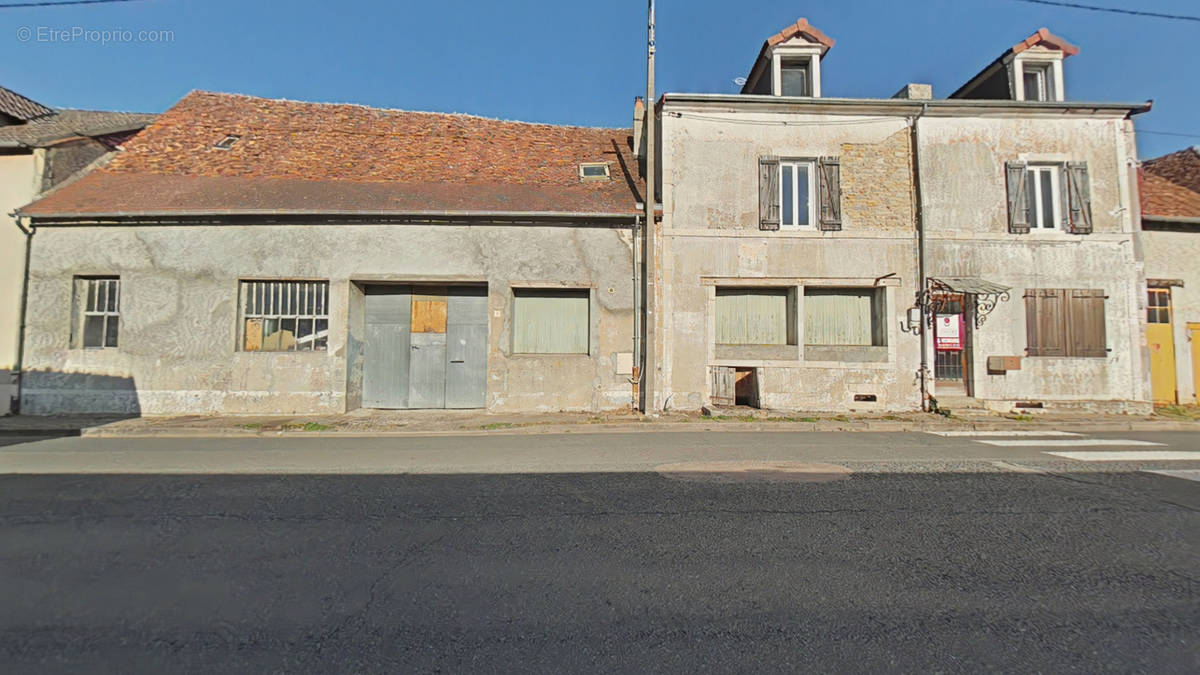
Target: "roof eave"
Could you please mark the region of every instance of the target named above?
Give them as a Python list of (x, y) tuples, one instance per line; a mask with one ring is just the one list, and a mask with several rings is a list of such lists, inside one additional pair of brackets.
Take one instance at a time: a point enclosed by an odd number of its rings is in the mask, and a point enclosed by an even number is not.
[(936, 99), (930, 100), (803, 97), (780, 97), (769, 95), (737, 94), (702, 94), (669, 92), (662, 95), (660, 103), (664, 106), (674, 103), (716, 106), (720, 105), (750, 108), (841, 108), (851, 112), (856, 109), (866, 111), (878, 110), (913, 111), (923, 110), (953, 112), (957, 110), (976, 112), (984, 111), (1005, 112), (1081, 113), (1092, 112), (1124, 113), (1128, 115), (1145, 113), (1151, 109), (1153, 100), (1140, 103), (1124, 102), (1047, 102), (971, 99)]
[(421, 218), (436, 219), (440, 218), (501, 219), (543, 219), (547, 220), (568, 219), (628, 219), (638, 214), (637, 210), (631, 208), (629, 212), (531, 211), (460, 210), (377, 210), (264, 209), (184, 210), (86, 212), (31, 213), (18, 209), (13, 214), (37, 222), (53, 221), (57, 222), (107, 220), (119, 220), (240, 216), (355, 217)]

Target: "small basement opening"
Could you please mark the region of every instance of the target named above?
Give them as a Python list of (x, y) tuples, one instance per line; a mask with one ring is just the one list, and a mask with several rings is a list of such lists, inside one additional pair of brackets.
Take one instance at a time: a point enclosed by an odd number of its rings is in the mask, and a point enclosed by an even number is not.
[(759, 402), (757, 376), (757, 368), (742, 368), (740, 367), (735, 369), (735, 404), (741, 406), (760, 407)]
[(877, 394), (855, 394), (853, 398), (857, 402), (877, 402)]

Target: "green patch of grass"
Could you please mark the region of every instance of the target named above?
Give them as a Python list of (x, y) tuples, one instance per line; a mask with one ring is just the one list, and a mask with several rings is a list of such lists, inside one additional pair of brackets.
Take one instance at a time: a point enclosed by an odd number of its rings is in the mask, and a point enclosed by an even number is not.
[(843, 415), (837, 415), (830, 418), (828, 418), (832, 421), (841, 422), (848, 422), (851, 420), (847, 416)]
[(334, 430), (333, 426), (316, 422), (308, 421), (310, 422), (285, 424), (281, 426), (282, 430), (290, 431), (295, 430), (295, 431), (316, 432)]
[(1024, 414), (1016, 414), (1008, 417), (1016, 421), (1025, 422), (1033, 421), (1036, 418), (1032, 415)]
[(1200, 406), (1182, 405), (1168, 405), (1155, 407), (1155, 414), (1164, 417), (1181, 420), (1190, 421), (1200, 421)]
[(889, 421), (902, 421), (901, 417), (894, 415), (884, 415), (881, 419)]
[(510, 422), (494, 422), (482, 425), (481, 429), (486, 430), (493, 430), (514, 428), (518, 425)]
[(238, 425), (240, 428), (248, 430), (261, 430), (265, 426), (261, 423), (254, 422), (256, 423), (247, 423)]

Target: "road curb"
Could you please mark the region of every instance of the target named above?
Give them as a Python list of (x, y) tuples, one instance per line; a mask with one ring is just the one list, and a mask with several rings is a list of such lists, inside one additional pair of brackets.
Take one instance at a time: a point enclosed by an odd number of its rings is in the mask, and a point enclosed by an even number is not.
[(829, 424), (804, 423), (754, 422), (739, 423), (698, 421), (687, 422), (619, 424), (531, 425), (495, 429), (403, 430), (363, 431), (242, 430), (222, 429), (109, 430), (102, 427), (90, 427), (77, 430), (62, 430), (12, 431), (24, 435), (55, 435), (97, 438), (379, 438), (572, 434), (622, 433), (719, 432), (771, 432), (802, 433), (823, 432), (894, 433), (952, 431), (958, 430), (1002, 432), (1009, 431), (1133, 432), (1144, 431), (1200, 431), (1200, 423), (1143, 421), (1033, 425), (1029, 424), (1011, 425), (988, 422), (977, 422), (960, 425), (932, 425), (905, 422)]

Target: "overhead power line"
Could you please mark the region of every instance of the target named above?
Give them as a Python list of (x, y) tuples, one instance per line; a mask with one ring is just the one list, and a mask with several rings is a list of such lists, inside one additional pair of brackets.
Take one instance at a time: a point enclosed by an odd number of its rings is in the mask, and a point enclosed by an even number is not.
[(133, 2), (141, 0), (45, 0), (41, 1), (10, 3), (0, 4), (0, 9), (27, 8), (47, 7), (77, 5), (104, 4), (120, 2)]
[(1143, 134), (1149, 134), (1169, 136), (1191, 138), (1200, 138), (1200, 134), (1194, 134), (1175, 132), (1171, 132), (1139, 129), (1136, 133)]
[(1129, 9), (1106, 7), (1054, 0), (1013, 0), (1013, 1), (1034, 4), (1054, 6), (1091, 11), (1112, 13), (1153, 18), (1185, 21), (1200, 22), (1200, 16), (1181, 15)]

